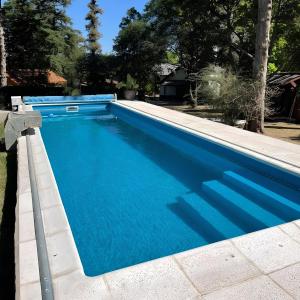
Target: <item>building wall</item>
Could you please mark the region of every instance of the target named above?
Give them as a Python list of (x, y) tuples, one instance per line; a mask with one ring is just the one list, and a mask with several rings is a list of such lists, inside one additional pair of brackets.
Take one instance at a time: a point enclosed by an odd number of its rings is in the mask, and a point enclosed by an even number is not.
[(163, 96), (176, 96), (176, 86), (174, 86), (162, 85), (160, 88), (160, 95)]
[(176, 71), (174, 75), (168, 78), (168, 80), (186, 80), (187, 75), (185, 70), (184, 69), (180, 69)]

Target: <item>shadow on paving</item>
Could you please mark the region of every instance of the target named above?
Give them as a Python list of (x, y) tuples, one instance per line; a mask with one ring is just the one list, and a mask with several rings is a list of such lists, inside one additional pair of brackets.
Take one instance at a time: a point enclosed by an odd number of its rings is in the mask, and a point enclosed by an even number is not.
[(5, 200), (4, 198), (2, 221), (0, 228), (0, 299), (15, 299), (15, 276), (14, 253), (14, 241), (15, 219), (16, 192), (17, 184), (17, 172), (16, 153), (12, 152), (7, 154), (7, 179), (5, 191)]

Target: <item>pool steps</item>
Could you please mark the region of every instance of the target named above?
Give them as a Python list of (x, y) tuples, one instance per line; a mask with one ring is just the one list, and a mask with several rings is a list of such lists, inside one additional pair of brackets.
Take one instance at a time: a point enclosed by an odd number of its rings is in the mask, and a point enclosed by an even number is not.
[[(257, 183), (253, 180), (243, 176), (238, 173), (230, 171), (226, 171), (224, 174), (223, 179), (227, 185), (233, 188), (247, 197), (251, 198), (254, 201), (259, 205), (263, 207), (277, 215), (285, 215), (287, 219), (291, 221), (300, 217), (300, 200), (298, 197), (298, 203), (296, 203), (298, 193), (293, 192), (289, 189), (280, 185), (281, 184), (273, 181), (272, 190), (264, 186)], [(269, 183), (265, 185), (270, 187), (270, 179), (264, 178), (264, 181), (260, 181), (263, 179), (259, 178), (258, 181), (263, 183), (267, 181)], [(277, 192), (273, 192), (275, 188)], [(280, 189), (280, 194), (278, 193)], [(263, 176), (257, 175), (260, 177)]]
[(202, 187), (203, 191), (208, 195), (210, 199), (215, 205), (221, 209), (232, 219), (238, 220), (238, 223), (241, 224), (246, 232), (248, 231), (259, 230), (267, 227), (274, 226), (279, 224), (284, 223), (284, 221), (255, 203), (250, 200), (234, 190), (227, 186), (225, 182), (216, 180), (211, 180), (213, 181), (203, 182)]
[(300, 204), (300, 186), (294, 186), (290, 188), (288, 187), (286, 182), (283, 183), (285, 184), (281, 184), (278, 180), (274, 179), (272, 180), (266, 173), (264, 176), (247, 169), (238, 169), (240, 170), (235, 170), (235, 172), (230, 171), (226, 171), (224, 175), (231, 174), (232, 176), (233, 177), (238, 178), (238, 176), (245, 178), (254, 182), (258, 182), (263, 186), (268, 189), (273, 191), (274, 192), (282, 195), (298, 204)]
[[(196, 217), (193, 221), (202, 225), (207, 223), (215, 229), (210, 230), (211, 235), (210, 239), (217, 236), (216, 232), (223, 237), (220, 238), (225, 239), (232, 238), (232, 236), (237, 236), (241, 235), (246, 232), (236, 224), (230, 219), (225, 216), (225, 215), (212, 205), (208, 201), (204, 199), (205, 195), (204, 194), (202, 198), (200, 194), (200, 202), (199, 199), (199, 194), (194, 193), (183, 196), (183, 199), (177, 200), (181, 202), (180, 208), (186, 211), (190, 217), (192, 214)], [(195, 211), (191, 214), (191, 210)], [(228, 234), (229, 231), (232, 234)], [(208, 242), (213, 242), (212, 240)]]

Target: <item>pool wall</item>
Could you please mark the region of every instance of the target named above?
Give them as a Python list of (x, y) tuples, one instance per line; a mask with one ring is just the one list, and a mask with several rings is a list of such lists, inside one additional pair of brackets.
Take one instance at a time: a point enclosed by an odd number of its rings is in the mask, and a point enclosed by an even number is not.
[[(226, 145), (219, 141), (213, 141), (206, 137), (199, 138), (199, 135), (190, 131), (186, 128), (173, 127), (175, 126), (154, 118), (148, 115), (142, 115), (138, 112), (116, 105), (111, 105), (110, 109), (112, 113), (120, 117), (124, 120), (165, 143), (167, 143), (193, 157), (201, 159), (202, 149), (207, 152), (212, 154), (213, 161), (209, 161), (206, 163), (212, 163), (214, 167), (218, 167), (218, 164), (223, 165), (227, 163), (221, 157), (225, 157), (232, 161), (232, 163), (228, 163), (231, 167), (235, 164), (251, 169), (255, 168), (255, 171), (280, 180), (283, 183), (287, 185), (297, 186), (300, 191), (300, 178), (297, 173), (282, 168), (275, 162), (271, 163), (267, 162), (263, 159), (255, 158), (247, 152), (235, 149)], [(205, 156), (207, 157), (210, 155), (206, 153)]]
[[(300, 220), (239, 237), (148, 262), (92, 278), (85, 276), (58, 190), (57, 186), (40, 132), (37, 128), (35, 134), (30, 137), (31, 141), (46, 240), (52, 278), (54, 287), (55, 299), (197, 299), (204, 296), (215, 300), (234, 289), (246, 290), (249, 294), (255, 292), (267, 293), (271, 296), (289, 299), (290, 295), (297, 293), (291, 286), (284, 281), (284, 272), (296, 272), (292, 267), (300, 263)], [(165, 130), (164, 123), (189, 132), (192, 138), (197, 136), (250, 156), (276, 166), (279, 172), (281, 168), (288, 170), (291, 177), (300, 174), (300, 147), (212, 122), (140, 102), (121, 101), (113, 104), (113, 108), (124, 114), (139, 114), (158, 121)], [(15, 250), (16, 276), (16, 299), (41, 299), (39, 269), (36, 248), (36, 240), (33, 219), (31, 192), (29, 178), (27, 153), (25, 136), (18, 139), (18, 185), (16, 215)], [(214, 136), (222, 130), (222, 139)], [(251, 138), (251, 148), (244, 144)], [(33, 109), (30, 105), (26, 109)], [(210, 131), (203, 134), (203, 130)], [(236, 141), (233, 146), (232, 140)]]

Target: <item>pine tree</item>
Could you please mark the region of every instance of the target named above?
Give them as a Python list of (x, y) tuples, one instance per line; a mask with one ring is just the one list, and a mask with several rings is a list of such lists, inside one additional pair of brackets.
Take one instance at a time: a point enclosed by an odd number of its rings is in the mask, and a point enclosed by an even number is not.
[(86, 67), (87, 69), (87, 81), (90, 86), (95, 87), (99, 82), (100, 78), (97, 65), (99, 61), (99, 56), (101, 53), (101, 47), (98, 41), (101, 36), (97, 28), (100, 26), (99, 15), (103, 15), (103, 10), (99, 7), (96, 0), (90, 0), (89, 5), (88, 3), (89, 11), (85, 19), (89, 22), (86, 26), (88, 33), (87, 44), (86, 46), (88, 51)]
[(98, 44), (98, 40), (101, 36), (101, 35), (98, 30), (98, 28), (100, 25), (100, 23), (98, 15), (102, 15), (103, 14), (103, 10), (102, 9), (98, 7), (97, 0), (91, 0), (88, 5), (89, 9), (89, 11), (86, 17), (86, 19), (89, 23), (85, 26), (88, 31), (87, 47), (88, 49), (90, 54), (95, 56), (97, 54), (101, 53), (101, 47), (99, 43)]

